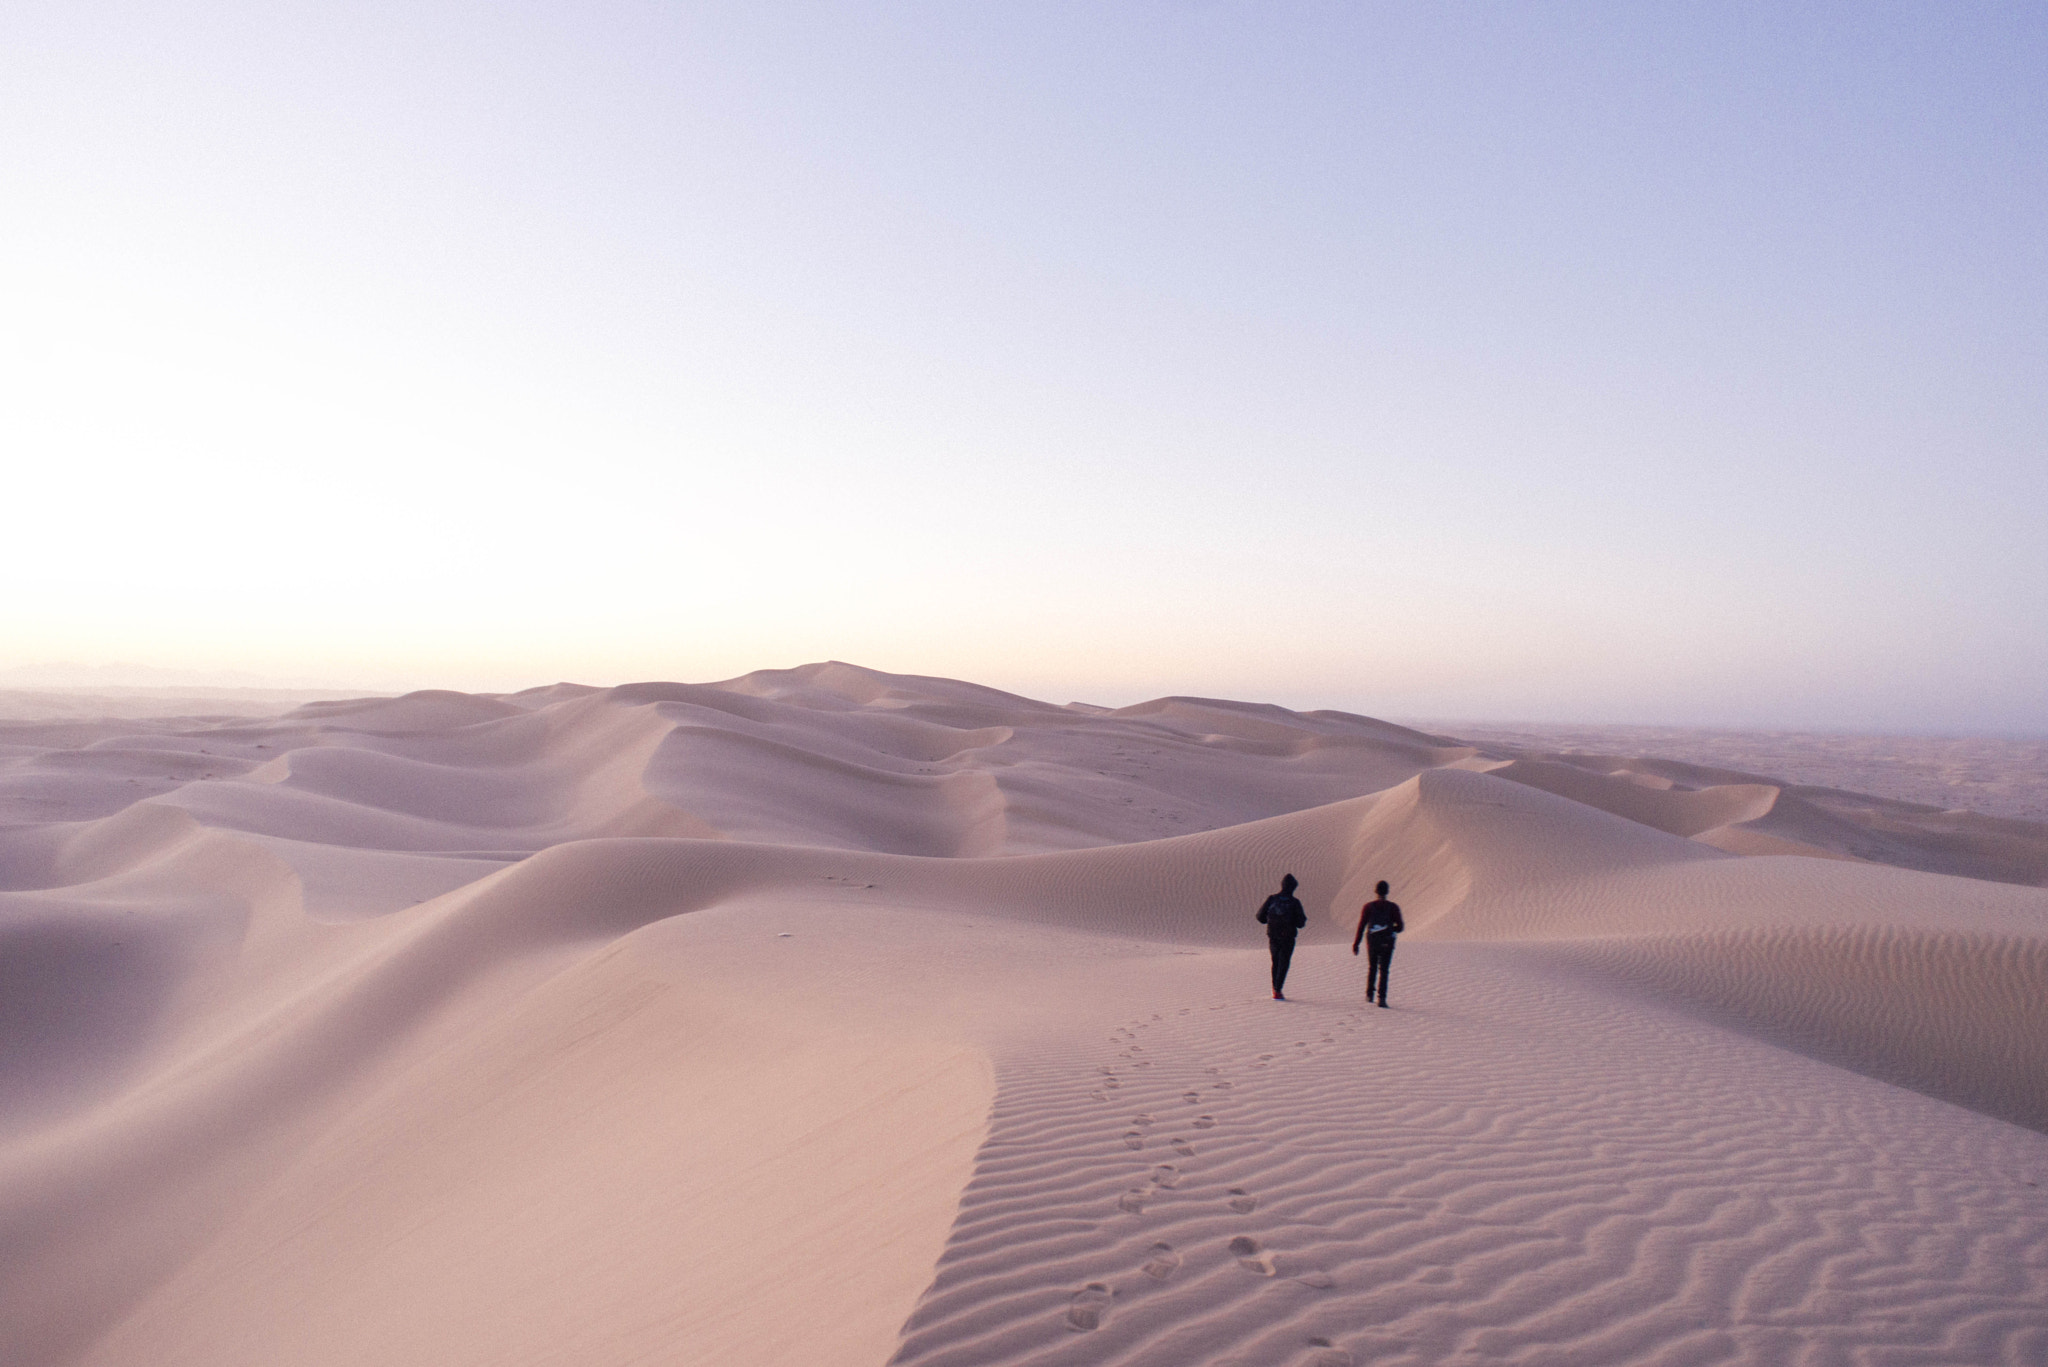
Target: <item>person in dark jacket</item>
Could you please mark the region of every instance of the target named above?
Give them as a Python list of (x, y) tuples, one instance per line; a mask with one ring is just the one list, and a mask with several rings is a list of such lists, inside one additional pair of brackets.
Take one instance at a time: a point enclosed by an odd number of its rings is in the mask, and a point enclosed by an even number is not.
[(1301, 902), (1293, 895), (1298, 880), (1290, 873), (1283, 876), (1280, 891), (1267, 898), (1256, 915), (1256, 920), (1266, 925), (1271, 955), (1273, 998), (1284, 1002), (1284, 985), (1289, 969), (1298, 931), (1306, 926), (1307, 918)]
[(1376, 884), (1376, 898), (1362, 907), (1360, 921), (1351, 952), (1357, 955), (1361, 939), (1367, 947), (1368, 973), (1366, 1001), (1373, 1002), (1376, 981), (1379, 1007), (1386, 1008), (1387, 977), (1396, 937), (1405, 927), (1399, 906), (1387, 899), (1391, 886), (1383, 880)]

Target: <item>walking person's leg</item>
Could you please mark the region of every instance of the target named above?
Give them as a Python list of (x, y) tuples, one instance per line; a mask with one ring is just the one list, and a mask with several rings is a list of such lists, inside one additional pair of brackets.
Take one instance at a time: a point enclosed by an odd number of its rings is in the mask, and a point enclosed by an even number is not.
[(1273, 993), (1276, 999), (1284, 999), (1284, 986), (1291, 962), (1291, 957), (1295, 947), (1292, 940), (1285, 941), (1276, 939), (1271, 941)]
[(1395, 942), (1394, 937), (1389, 935), (1372, 947), (1373, 968), (1377, 970), (1378, 1004), (1384, 1007), (1387, 1003), (1387, 994), (1391, 960)]

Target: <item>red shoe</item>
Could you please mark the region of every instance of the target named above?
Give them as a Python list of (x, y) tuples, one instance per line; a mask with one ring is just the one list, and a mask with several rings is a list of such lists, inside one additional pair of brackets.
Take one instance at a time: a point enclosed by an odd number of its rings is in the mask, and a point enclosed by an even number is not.
[(1277, 1001), (1284, 1001), (1286, 1000), (1282, 992), (1276, 990), (1273, 994), (1273, 999)]

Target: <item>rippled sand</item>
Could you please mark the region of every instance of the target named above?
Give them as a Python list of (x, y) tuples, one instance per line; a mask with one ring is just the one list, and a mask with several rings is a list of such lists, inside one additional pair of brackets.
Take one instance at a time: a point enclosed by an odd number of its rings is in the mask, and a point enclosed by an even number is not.
[[(1596, 750), (1417, 731), (1359, 717), (1187, 698), (1116, 710), (1054, 706), (963, 683), (823, 665), (724, 682), (314, 702), (278, 717), (45, 717), (0, 725), (0, 1358), (30, 1364), (687, 1363), (1141, 1364), (2041, 1362), (2048, 1347), (2048, 827), (1618, 745)], [(1387, 1010), (1367, 1006), (1350, 941), (1359, 905), (1383, 877), (1408, 915)], [(1270, 1001), (1255, 907), (1290, 870), (1311, 913), (1286, 1003)]]

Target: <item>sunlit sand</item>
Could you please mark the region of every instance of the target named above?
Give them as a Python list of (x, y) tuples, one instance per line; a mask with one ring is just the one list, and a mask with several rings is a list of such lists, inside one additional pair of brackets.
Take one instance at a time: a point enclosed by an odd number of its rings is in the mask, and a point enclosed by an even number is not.
[[(941, 1364), (2030, 1363), (2048, 1354), (2048, 825), (1626, 754), (1440, 736), (1347, 714), (1180, 698), (1111, 711), (831, 663), (724, 682), (315, 702), (278, 717), (96, 719), (73, 709), (0, 727), (0, 1362), (31, 1364)], [(1364, 963), (1347, 952), (1360, 905), (1384, 877), (1407, 914), (1386, 1011), (1364, 1008)], [(1289, 871), (1311, 915), (1284, 1004), (1270, 1000), (1255, 909)]]

